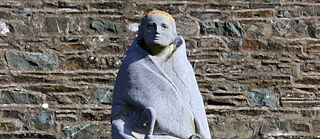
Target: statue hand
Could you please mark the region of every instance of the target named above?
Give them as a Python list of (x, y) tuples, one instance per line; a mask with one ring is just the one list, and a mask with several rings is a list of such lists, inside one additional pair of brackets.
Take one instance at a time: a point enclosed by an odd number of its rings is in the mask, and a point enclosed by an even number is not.
[(202, 136), (198, 134), (194, 134), (190, 137), (188, 138), (190, 139), (202, 139)]
[(183, 40), (182, 36), (177, 36), (173, 43), (176, 47), (178, 47), (183, 43), (184, 39)]

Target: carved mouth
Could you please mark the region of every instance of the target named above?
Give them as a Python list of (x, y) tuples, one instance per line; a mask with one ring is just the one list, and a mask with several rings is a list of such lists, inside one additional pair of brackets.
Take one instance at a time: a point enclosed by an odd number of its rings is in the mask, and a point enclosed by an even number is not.
[(159, 40), (161, 38), (160, 35), (155, 35), (154, 38), (155, 40)]

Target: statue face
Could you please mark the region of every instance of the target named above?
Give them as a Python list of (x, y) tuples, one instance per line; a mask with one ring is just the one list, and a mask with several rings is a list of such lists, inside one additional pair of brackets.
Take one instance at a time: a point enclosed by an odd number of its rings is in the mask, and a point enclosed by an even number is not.
[(152, 51), (155, 49), (159, 49), (154, 47), (164, 47), (168, 46), (173, 42), (176, 37), (176, 35), (174, 25), (175, 23), (167, 17), (160, 14), (156, 14), (149, 16), (144, 25), (145, 25), (143, 33), (144, 43), (149, 50)]

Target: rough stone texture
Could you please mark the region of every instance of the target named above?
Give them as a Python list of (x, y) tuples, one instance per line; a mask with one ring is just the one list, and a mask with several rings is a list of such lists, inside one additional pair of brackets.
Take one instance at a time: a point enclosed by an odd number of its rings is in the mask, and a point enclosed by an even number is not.
[(96, 104), (111, 104), (112, 100), (112, 98), (113, 92), (109, 90), (102, 89), (98, 89), (94, 91), (92, 102)]
[(23, 91), (5, 90), (1, 92), (1, 96), (0, 103), (3, 104), (41, 104), (43, 102), (43, 98), (41, 96), (34, 93), (30, 93)]
[(25, 120), (25, 125), (28, 130), (35, 130), (46, 131), (50, 131), (52, 128), (54, 124), (54, 117), (53, 112), (41, 112), (34, 116), (32, 116), (28, 119), (27, 120), (26, 122)]
[(249, 101), (249, 105), (252, 106), (263, 106), (274, 107), (278, 107), (279, 105), (278, 96), (273, 93), (271, 93), (266, 89), (258, 89), (260, 90), (255, 89), (255, 90), (250, 91)]
[(54, 54), (52, 53), (44, 53), (46, 54), (38, 53), (30, 53), (16, 52), (10, 51), (6, 53), (6, 58), (9, 68), (13, 69), (22, 70), (53, 70), (56, 64), (56, 58)]
[(78, 124), (80, 125), (68, 126), (64, 127), (63, 130), (66, 135), (66, 138), (69, 139), (84, 139), (93, 138), (97, 138), (97, 132), (99, 127), (97, 125), (87, 124)]
[[(319, 83), (320, 67), (319, 63), (320, 49), (320, 15), (319, 0), (235, 0), (223, 1), (219, 0), (181, 1), (149, 1), (133, 0), (129, 2), (124, 0), (116, 1), (112, 0), (98, 1), (78, 1), (68, 0), (58, 1), (44, 0), (40, 1), (34, 0), (25, 1), (7, 0), (0, 3), (0, 112), (0, 138), (13, 139), (19, 138), (56, 139), (71, 138), (71, 134), (65, 134), (64, 127), (70, 127), (81, 124), (85, 125), (93, 123), (100, 127), (88, 129), (83, 137), (109, 139), (111, 134), (109, 116), (111, 107), (109, 103), (109, 94), (108, 90), (112, 90), (119, 66), (127, 50), (135, 36), (138, 24), (143, 15), (149, 10), (156, 8), (170, 13), (177, 19), (178, 33), (185, 36), (188, 56), (196, 73), (197, 80), (206, 105), (212, 136), (216, 138), (320, 138), (319, 123), (320, 90)], [(47, 116), (54, 116), (53, 121), (40, 122), (36, 116), (42, 113)], [(26, 129), (26, 123), (38, 123)], [(40, 106), (44, 103), (48, 103), (48, 108)]]

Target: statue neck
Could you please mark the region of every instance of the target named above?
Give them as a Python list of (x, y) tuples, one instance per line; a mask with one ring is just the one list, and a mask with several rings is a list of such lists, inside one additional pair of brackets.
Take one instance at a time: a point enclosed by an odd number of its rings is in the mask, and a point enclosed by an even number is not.
[(170, 45), (166, 47), (159, 53), (155, 55), (153, 55), (157, 61), (160, 65), (164, 63), (172, 54), (176, 48), (177, 47), (173, 44)]

